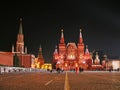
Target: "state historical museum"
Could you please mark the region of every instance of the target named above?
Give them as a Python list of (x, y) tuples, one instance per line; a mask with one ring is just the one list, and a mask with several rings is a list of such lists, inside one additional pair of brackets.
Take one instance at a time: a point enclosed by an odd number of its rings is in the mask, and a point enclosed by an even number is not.
[(53, 68), (57, 68), (55, 69), (59, 68), (63, 70), (75, 70), (77, 67), (77, 69), (82, 68), (85, 70), (90, 70), (92, 66), (92, 56), (89, 52), (87, 45), (85, 46), (87, 47), (85, 47), (82, 36), (82, 32), (80, 29), (80, 33), (78, 38), (79, 40), (79, 42), (77, 44), (73, 42), (67, 43), (66, 45), (64, 36), (63, 32), (63, 28), (61, 31), (61, 35), (60, 42), (58, 45), (58, 47), (57, 45), (53, 54)]

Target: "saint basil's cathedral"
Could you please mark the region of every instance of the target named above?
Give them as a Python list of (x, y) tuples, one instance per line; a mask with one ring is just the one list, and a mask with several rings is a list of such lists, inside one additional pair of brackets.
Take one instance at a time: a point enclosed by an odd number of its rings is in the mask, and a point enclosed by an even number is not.
[(78, 68), (83, 68), (85, 70), (89, 70), (93, 68), (93, 67), (97, 65), (98, 66), (100, 66), (100, 67), (97, 68), (101, 68), (101, 67), (99, 57), (96, 53), (96, 59), (95, 59), (93, 64), (92, 54), (89, 52), (88, 47), (86, 44), (86, 48), (83, 41), (82, 32), (82, 31), (80, 28), (79, 41), (77, 44), (77, 45), (73, 42), (67, 43), (67, 45), (66, 45), (64, 36), (63, 29), (61, 31), (61, 35), (60, 42), (57, 48), (57, 45), (53, 54), (53, 67), (57, 69), (58, 68), (65, 70), (75, 70), (76, 68), (80, 69)]

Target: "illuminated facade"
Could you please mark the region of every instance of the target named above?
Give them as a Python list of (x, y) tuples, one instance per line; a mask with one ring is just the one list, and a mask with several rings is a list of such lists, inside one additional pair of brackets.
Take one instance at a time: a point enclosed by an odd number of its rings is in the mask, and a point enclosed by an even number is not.
[(41, 68), (42, 69), (48, 70), (52, 70), (52, 64), (50, 63), (46, 63), (42, 65)]
[(108, 61), (107, 59), (106, 65), (106, 69), (109, 70), (109, 69), (118, 70), (119, 69), (120, 71), (120, 59), (109, 59)]
[(61, 35), (60, 42), (57, 48), (57, 45), (53, 54), (53, 67), (56, 68), (60, 68), (66, 70), (73, 70), (77, 69), (82, 68), (86, 70), (91, 69), (92, 63), (92, 57), (88, 49), (88, 48), (87, 44), (85, 49), (85, 47), (82, 36), (82, 33), (80, 29), (79, 41), (77, 45), (73, 42), (66, 43), (68, 44), (66, 46), (64, 36), (63, 31), (63, 30), (61, 30)]
[(38, 55), (37, 59), (36, 57), (32, 64), (32, 68), (42, 68), (42, 66), (44, 63), (44, 59), (42, 54), (42, 50), (41, 46), (40, 46), (38, 54)]

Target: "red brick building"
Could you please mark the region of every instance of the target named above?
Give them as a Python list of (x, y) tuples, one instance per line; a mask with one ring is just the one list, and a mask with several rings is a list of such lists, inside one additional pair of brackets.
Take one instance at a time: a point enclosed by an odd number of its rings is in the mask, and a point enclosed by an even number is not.
[(97, 51), (96, 53), (95, 60), (93, 60), (92, 55), (93, 54), (89, 52), (88, 47), (86, 44), (86, 48), (84, 44), (81, 30), (80, 29), (79, 40), (77, 44), (73, 42), (70, 42), (66, 44), (65, 42), (64, 33), (63, 35), (63, 30), (61, 30), (61, 34), (60, 43), (59, 42), (58, 47), (57, 45), (53, 54), (53, 68), (57, 68), (55, 69), (59, 68), (65, 70), (80, 70), (78, 69), (83, 68), (85, 70), (103, 70), (104, 66), (105, 68), (106, 62), (105, 60), (105, 62), (103, 61), (101, 66), (100, 61), (99, 56)]
[(0, 64), (8, 66), (18, 66), (27, 67), (31, 67), (32, 62), (34, 61), (35, 57), (33, 54), (27, 54), (27, 47), (24, 47), (24, 37), (22, 27), (22, 20), (20, 17), (20, 23), (19, 32), (17, 36), (16, 47), (16, 51), (14, 50), (14, 46), (12, 46), (12, 52), (7, 53), (9, 52), (1, 52), (0, 55)]
[(13, 53), (9, 52), (0, 52), (0, 64), (3, 65), (9, 66), (13, 66)]
[(66, 45), (64, 37), (63, 30), (61, 30), (61, 35), (60, 42), (57, 49), (57, 46), (53, 54), (53, 68), (58, 68), (58, 67), (65, 70), (73, 70), (81, 68), (86, 69), (90, 69), (92, 65), (92, 58), (91, 54), (90, 54), (87, 46), (85, 47), (87, 48), (85, 48), (82, 36), (81, 30), (80, 29), (79, 43), (78, 41), (77, 45), (73, 42), (66, 43), (68, 44)]

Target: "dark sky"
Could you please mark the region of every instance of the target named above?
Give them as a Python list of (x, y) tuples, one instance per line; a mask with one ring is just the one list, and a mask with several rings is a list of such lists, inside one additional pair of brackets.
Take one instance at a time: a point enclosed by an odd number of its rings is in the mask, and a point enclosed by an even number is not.
[(22, 17), (23, 19), (23, 29), (25, 45), (26, 46), (28, 47), (28, 53), (34, 54), (37, 55), (40, 44), (41, 44), (43, 51), (43, 55), (45, 59), (46, 63), (51, 61), (55, 46), (58, 45), (60, 37), (61, 29), (62, 28), (64, 29), (64, 33), (66, 45), (69, 42), (73, 42), (77, 43), (79, 38), (79, 31), (80, 27), (83, 31), (82, 32), (84, 40), (85, 45), (88, 45), (89, 51), (91, 52), (95, 49), (103, 50), (109, 57), (113, 57), (120, 56), (120, 7), (118, 0), (102, 0), (104, 1), (98, 0), (94, 1), (90, 0), (52, 0), (44, 1), (46, 0), (41, 0), (38, 2), (23, 2), (20, 0), (13, 3), (14, 2), (1, 2), (0, 7), (0, 51), (11, 51), (11, 48), (12, 44), (16, 45), (16, 41), (19, 28), (19, 18)]

